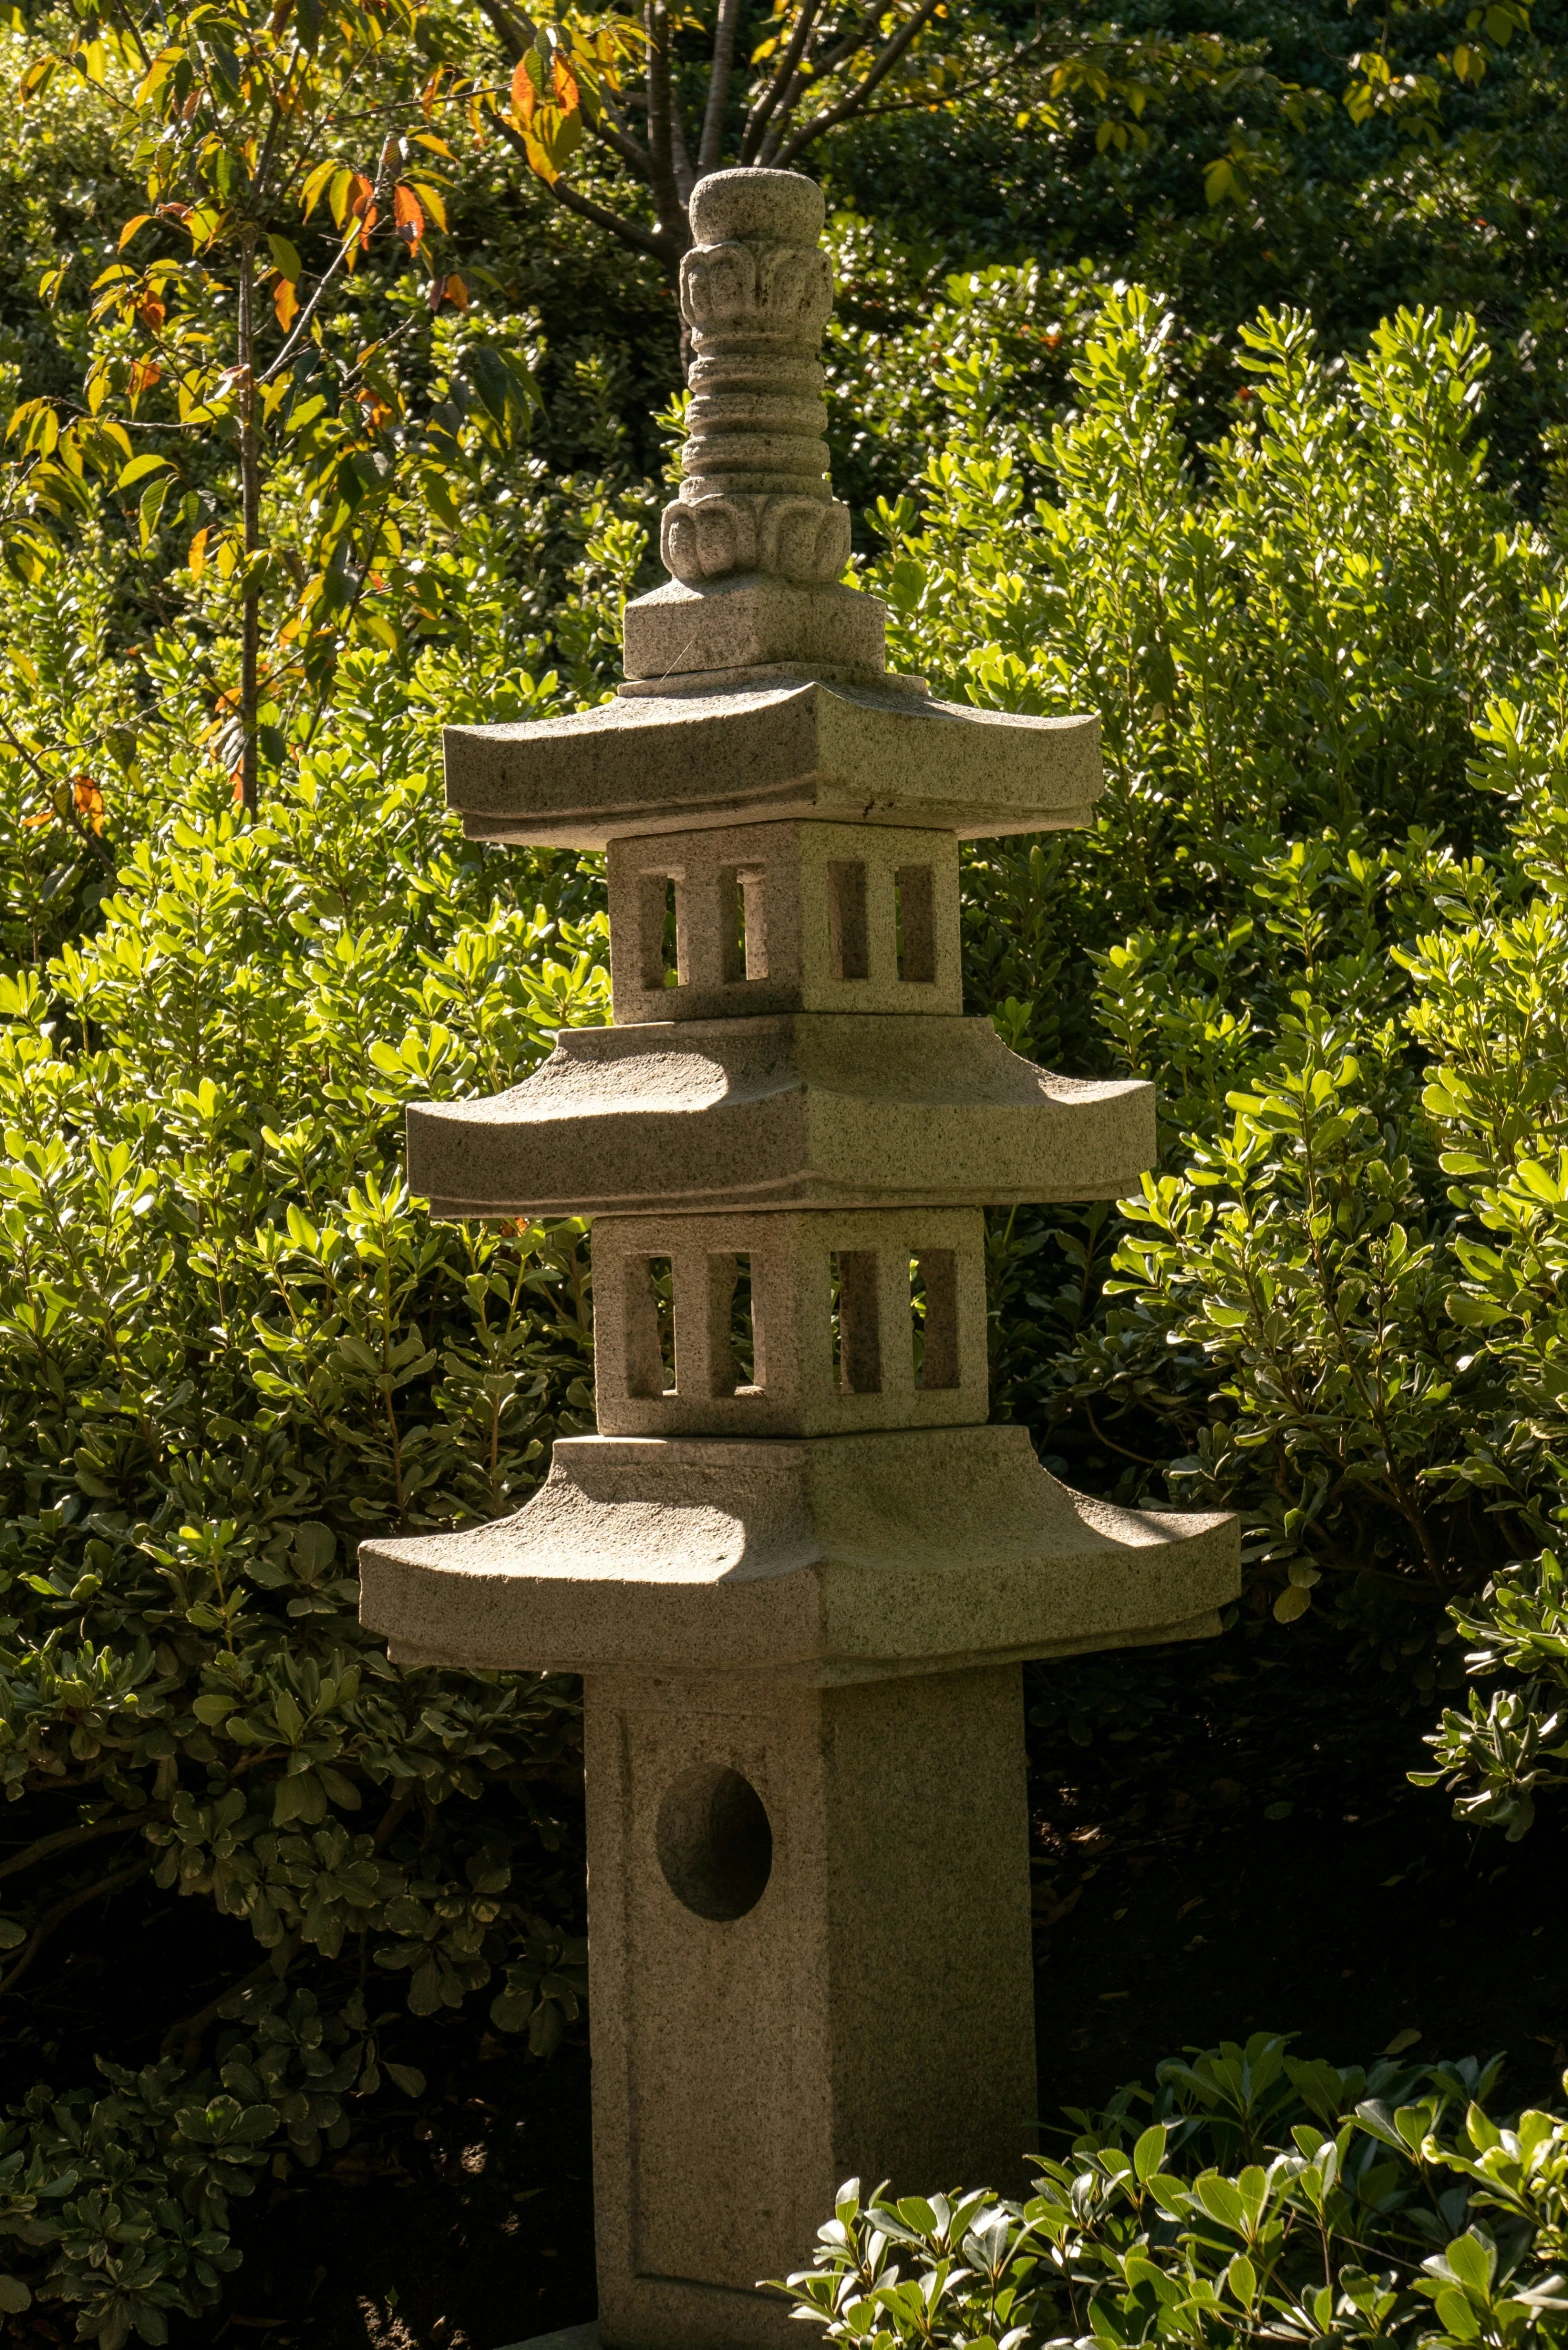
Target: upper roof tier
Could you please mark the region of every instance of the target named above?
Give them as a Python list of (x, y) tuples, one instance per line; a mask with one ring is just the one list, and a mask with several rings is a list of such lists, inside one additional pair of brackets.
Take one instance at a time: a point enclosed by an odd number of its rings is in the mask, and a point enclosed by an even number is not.
[(918, 695), (796, 678), (723, 691), (614, 702), (554, 720), (445, 729), (447, 796), (470, 838), (600, 849), (614, 838), (678, 827), (697, 828), (800, 817), (919, 826), (973, 836), (1065, 828), (1086, 823), (1102, 783), (1098, 719), (985, 713)]
[(616, 702), (551, 721), (446, 730), (447, 795), (471, 838), (592, 848), (640, 831), (795, 816), (927, 826), (972, 836), (1080, 825), (1101, 787), (1097, 721), (1088, 717), (1026, 717), (931, 700), (922, 681), (886, 672), (884, 606), (841, 580), (851, 551), (849, 512), (831, 494), (819, 343), (833, 303), (820, 190), (799, 174), (747, 168), (710, 174), (692, 193), (693, 246), (681, 263), (681, 305), (695, 349), (680, 491), (663, 513), (660, 544), (671, 582), (625, 607), (623, 684)]

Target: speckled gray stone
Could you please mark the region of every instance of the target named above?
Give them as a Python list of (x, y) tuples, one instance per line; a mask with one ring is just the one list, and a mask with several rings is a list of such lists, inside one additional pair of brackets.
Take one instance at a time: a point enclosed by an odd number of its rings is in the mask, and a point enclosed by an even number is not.
[(1120, 1197), (1154, 1157), (1153, 1088), (1137, 1080), (1089, 1081), (1058, 1077), (1008, 1051), (988, 1021), (943, 1017), (805, 1014), (561, 1031), (555, 1052), (527, 1082), (499, 1096), (452, 1104), (415, 1104), (408, 1113), (409, 1180), (441, 1217), (548, 1215), (761, 1206), (985, 1205)]
[[(786, 1011), (959, 1013), (962, 1001), (957, 846), (954, 834), (930, 829), (795, 822), (621, 837), (610, 844), (608, 868), (613, 1008), (617, 1025)], [(668, 940), (667, 903), (674, 898), (675, 940)]]
[(1232, 1516), (1128, 1511), (1071, 1492), (1038, 1466), (1024, 1428), (991, 1424), (797, 1439), (593, 1437), (557, 1441), (547, 1483), (517, 1516), (452, 1534), (367, 1542), (361, 1549), (362, 1616), (400, 1661), (590, 1671), (641, 1664), (669, 1672), (745, 1672), (822, 1684), (1207, 1634), (1236, 1590), (1240, 1544)]
[(978, 710), (896, 690), (795, 680), (671, 697), (620, 699), (559, 719), (444, 730), (447, 796), (470, 838), (599, 849), (619, 835), (799, 817), (940, 827), (963, 837), (1055, 829), (1086, 823), (1102, 783), (1098, 721), (1090, 716), (1034, 717)]

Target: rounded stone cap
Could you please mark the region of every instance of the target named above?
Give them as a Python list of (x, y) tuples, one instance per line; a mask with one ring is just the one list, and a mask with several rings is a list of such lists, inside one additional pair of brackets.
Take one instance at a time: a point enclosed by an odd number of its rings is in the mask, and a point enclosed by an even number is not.
[(707, 175), (693, 189), (688, 207), (693, 239), (701, 245), (746, 241), (815, 246), (820, 238), (825, 222), (825, 201), (818, 184), (798, 173), (753, 167), (735, 167)]

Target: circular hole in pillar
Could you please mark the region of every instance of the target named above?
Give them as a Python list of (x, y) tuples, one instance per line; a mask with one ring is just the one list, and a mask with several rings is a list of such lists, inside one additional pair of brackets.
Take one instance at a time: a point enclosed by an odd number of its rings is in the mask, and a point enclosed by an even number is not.
[(768, 1883), (772, 1862), (772, 1833), (766, 1809), (753, 1786), (734, 1768), (705, 1763), (686, 1770), (672, 1782), (661, 1801), (656, 1828), (656, 1853), (665, 1878), (675, 1896), (695, 1915), (718, 1922), (741, 1918), (757, 1904)]

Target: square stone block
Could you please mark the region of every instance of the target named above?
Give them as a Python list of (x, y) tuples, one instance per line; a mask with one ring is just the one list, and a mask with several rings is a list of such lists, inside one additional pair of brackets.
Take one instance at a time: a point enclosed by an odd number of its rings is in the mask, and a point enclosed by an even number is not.
[(608, 869), (613, 1005), (616, 1024), (786, 1011), (961, 1012), (958, 842), (952, 833), (906, 828), (791, 822), (616, 839), (609, 847)]
[(984, 1421), (987, 1412), (986, 1311), (983, 1219), (979, 1211), (910, 1210), (597, 1219), (592, 1232), (596, 1399), (599, 1431), (607, 1435), (806, 1435)]
[(981, 2184), (1022, 2192), (1036, 2111), (1024, 1726), (1017, 1666), (822, 1692), (639, 1672), (590, 1678), (584, 1688), (596, 2227), (601, 2339), (649, 2350), (791, 2350), (801, 2336), (784, 2300), (755, 2287), (805, 2265), (839, 2183), (853, 2174), (903, 2193)]
[(659, 680), (687, 673), (710, 673), (783, 664), (809, 664), (875, 680), (885, 667), (885, 609), (876, 598), (835, 583), (807, 586), (757, 574), (742, 573), (692, 586), (675, 580), (627, 604), (623, 616), (624, 671), (628, 680)]

